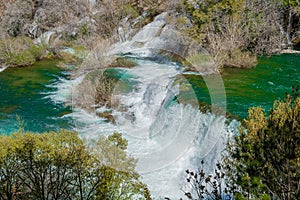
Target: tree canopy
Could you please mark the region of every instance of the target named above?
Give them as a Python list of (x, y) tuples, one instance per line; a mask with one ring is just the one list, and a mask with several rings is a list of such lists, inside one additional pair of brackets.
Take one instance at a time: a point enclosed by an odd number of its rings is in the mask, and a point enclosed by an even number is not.
[(190, 199), (214, 199), (218, 200), (235, 198), (239, 200), (250, 199), (268, 200), (272, 199), (293, 200), (300, 199), (300, 108), (299, 87), (292, 87), (292, 94), (288, 94), (284, 100), (276, 100), (268, 116), (264, 109), (260, 107), (254, 107), (249, 109), (248, 116), (239, 128), (239, 133), (229, 139), (221, 161), (217, 163), (214, 172), (209, 174), (204, 169), (204, 161), (202, 161), (197, 171), (186, 170), (187, 176), (186, 183), (189, 189), (184, 195)]
[(201, 41), (203, 46), (207, 49), (217, 65), (219, 66), (250, 67), (255, 65), (257, 55), (268, 54), (272, 54), (286, 48), (293, 48), (292, 39), (293, 35), (297, 34), (297, 22), (299, 18), (299, 11), (295, 8), (299, 8), (299, 0), (268, 0), (264, 1), (256, 0), (234, 0), (230, 1), (226, 0), (186, 0), (182, 2), (187, 19), (192, 26), (183, 30), (197, 40)]
[(53, 132), (40, 134), (26, 133), (16, 133), (9, 136), (0, 136), (0, 199), (39, 199), (43, 200), (52, 199), (76, 199), (85, 200), (96, 199), (107, 200), (114, 199), (118, 200), (129, 199), (149, 199), (150, 196), (146, 186), (139, 180), (139, 176), (135, 170), (135, 160), (127, 155), (125, 151), (127, 147), (127, 141), (121, 138), (121, 134), (115, 133), (108, 138), (102, 137), (92, 145), (87, 145), (84, 141), (79, 138), (77, 133), (63, 130), (57, 133)]
[(258, 107), (249, 109), (248, 118), (244, 120), (243, 125), (240, 129), (240, 134), (235, 136), (233, 140), (229, 143), (228, 148), (229, 155), (227, 158), (228, 175), (230, 175), (233, 181), (232, 183), (236, 185), (238, 189), (236, 194), (239, 199), (249, 198), (262, 199), (300, 199), (300, 106), (300, 98), (296, 96), (298, 91), (293, 90), (293, 94), (288, 96), (284, 101), (275, 101), (268, 117), (265, 117), (266, 113), (262, 108)]

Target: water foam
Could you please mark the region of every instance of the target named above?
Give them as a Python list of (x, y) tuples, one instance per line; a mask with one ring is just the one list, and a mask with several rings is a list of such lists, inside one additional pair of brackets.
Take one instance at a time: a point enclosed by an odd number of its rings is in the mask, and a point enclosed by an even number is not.
[(3, 64), (0, 68), (0, 72), (1, 72), (8, 68), (8, 66), (4, 65)]
[[(144, 182), (149, 186), (152, 196), (156, 198), (167, 197), (178, 199), (184, 195), (180, 189), (183, 189), (185, 180), (184, 175), (185, 170), (189, 168), (196, 169), (202, 159), (206, 159), (208, 168), (213, 169), (215, 163), (220, 157), (220, 153), (224, 147), (224, 142), (226, 135), (231, 133), (236, 125), (232, 124), (229, 126), (225, 125), (225, 117), (207, 113), (201, 113), (198, 109), (175, 100), (178, 96), (180, 87), (174, 86), (174, 77), (182, 75), (182, 70), (180, 66), (170, 61), (160, 62), (156, 62), (153, 52), (153, 47), (163, 41), (166, 43), (165, 38), (160, 38), (160, 34), (165, 31), (164, 29), (166, 22), (162, 16), (157, 17), (151, 24), (146, 26), (130, 41), (116, 44), (112, 46), (110, 53), (115, 54), (130, 53), (131, 58), (136, 58), (137, 67), (125, 70), (135, 82), (132, 91), (124, 94), (115, 93), (120, 99), (120, 106), (123, 109), (112, 109), (112, 114), (115, 118), (116, 124), (109, 123), (99, 117), (94, 113), (87, 112), (82, 109), (76, 108), (71, 115), (73, 118), (76, 130), (80, 132), (81, 137), (92, 140), (96, 139), (101, 135), (108, 135), (115, 131), (121, 132), (128, 141), (128, 153), (138, 159), (137, 170), (141, 175)], [(57, 93), (48, 95), (52, 100), (59, 103), (67, 100), (72, 92), (84, 77), (84, 75), (74, 80), (61, 80), (57, 83), (50, 86), (57, 88)], [(195, 94), (192, 98), (197, 98)], [(104, 107), (100, 110), (108, 109)], [(123, 84), (120, 80), (119, 84)]]
[(66, 104), (71, 104), (72, 100), (73, 89), (76, 89), (76, 86), (80, 83), (81, 83), (84, 78), (84, 75), (80, 76), (79, 76), (73, 79), (69, 79), (64, 77), (60, 77), (56, 78), (59, 79), (53, 83), (45, 86), (54, 90), (46, 93), (45, 92), (46, 96), (43, 98), (48, 98), (56, 104), (63, 104), (68, 103)]
[[(81, 137), (90, 140), (95, 140), (101, 135), (108, 135), (115, 131), (121, 132), (128, 141), (128, 153), (138, 159), (137, 170), (142, 176), (142, 180), (149, 186), (151, 193), (153, 197), (163, 197), (178, 198), (184, 196), (181, 190), (184, 186), (184, 171), (189, 168), (197, 168), (201, 159), (205, 158), (212, 169), (215, 161), (220, 158), (220, 152), (224, 147), (222, 138), (231, 131), (225, 124), (225, 118), (221, 116), (217, 116), (209, 113), (205, 114), (190, 105), (185, 105), (179, 102), (170, 103), (179, 93), (178, 87), (173, 85), (173, 80), (176, 75), (180, 75), (181, 72), (174, 63), (165, 64), (161, 64), (154, 61), (139, 59), (137, 62), (138, 66), (132, 69), (127, 70), (131, 78), (134, 77), (136, 84), (131, 92), (120, 95), (120, 104), (125, 110), (121, 111), (113, 108), (112, 113), (116, 121), (116, 125), (107, 122), (103, 119), (99, 118), (95, 113), (91, 113), (78, 108), (74, 109), (73, 113), (65, 116), (73, 118), (76, 130), (79, 132)], [(72, 80), (61, 79), (56, 83), (50, 86), (57, 88), (56, 93), (48, 95), (53, 101), (59, 103), (67, 100), (76, 86), (84, 77)], [(104, 106), (101, 110), (107, 110)]]

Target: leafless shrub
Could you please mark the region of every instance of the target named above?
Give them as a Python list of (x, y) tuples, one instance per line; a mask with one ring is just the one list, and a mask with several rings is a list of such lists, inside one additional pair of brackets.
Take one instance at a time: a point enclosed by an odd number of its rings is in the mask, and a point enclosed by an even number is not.
[(2, 17), (1, 24), (6, 32), (11, 36), (17, 36), (22, 34), (26, 34), (26, 33), (33, 18), (34, 8), (34, 4), (30, 1), (26, 1), (18, 0), (13, 3), (7, 5)]
[(96, 98), (95, 100), (97, 105), (102, 106), (112, 107), (112, 103), (115, 87), (117, 83), (118, 82), (114, 79), (109, 77), (103, 73), (101, 73), (101, 74), (97, 76), (96, 83)]
[(250, 67), (254, 65), (256, 61), (255, 56), (252, 56), (250, 52), (244, 51), (243, 53), (243, 49), (245, 49), (248, 43), (248, 37), (247, 26), (245, 26), (244, 22), (241, 16), (235, 15), (230, 16), (225, 16), (221, 19), (221, 23), (223, 25), (216, 30), (216, 28), (212, 23), (208, 28), (206, 36), (207, 44), (208, 42), (207, 48), (215, 63), (219, 67), (224, 66), (246, 67)]
[(73, 99), (75, 104), (87, 110), (91, 111), (96, 108), (104, 106), (110, 108), (114, 108), (118, 107), (119, 103), (117, 81), (117, 80), (111, 77), (105, 73), (105, 70), (100, 70), (89, 73), (85, 78), (79, 85), (76, 89), (75, 94)]
[[(66, 31), (65, 35), (71, 35), (74, 30), (79, 21), (85, 17), (88, 13), (88, 1), (84, 0), (75, 1), (63, 0), (48, 0), (44, 1), (37, 11), (35, 16), (40, 33), (41, 32), (49, 31), (50, 30), (63, 28), (65, 32)], [(71, 25), (74, 28), (70, 28)]]

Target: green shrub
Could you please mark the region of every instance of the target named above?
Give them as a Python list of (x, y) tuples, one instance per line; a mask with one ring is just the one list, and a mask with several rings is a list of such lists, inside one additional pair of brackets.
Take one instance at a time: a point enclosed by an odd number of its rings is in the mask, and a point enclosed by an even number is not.
[(0, 199), (96, 199), (145, 199), (144, 194), (147, 189), (145, 185), (139, 181), (139, 176), (135, 170), (136, 160), (126, 154), (127, 145), (127, 140), (123, 139), (121, 134), (115, 133), (107, 138), (103, 136), (91, 146), (87, 145), (84, 141), (79, 138), (77, 133), (63, 130), (59, 132), (53, 132), (40, 134), (26, 133), (16, 133), (9, 136), (0, 135)]
[(292, 95), (288, 94), (284, 101), (275, 101), (273, 107), (268, 116), (264, 109), (257, 107), (249, 109), (248, 118), (244, 119), (243, 124), (238, 135), (234, 136), (233, 140), (228, 143), (228, 151), (230, 156), (225, 158), (227, 159), (228, 169), (227, 173), (231, 175), (233, 182), (237, 187), (241, 196), (246, 198), (250, 196), (256, 199), (287, 199), (285, 200), (299, 199), (300, 195), (299, 181), (300, 181), (300, 128), (300, 100), (298, 90), (300, 89), (297, 87), (292, 89)]
[(12, 52), (10, 59), (6, 61), (9, 65), (14, 66), (26, 66), (31, 65), (36, 61), (34, 57), (30, 52), (31, 51), (22, 51), (18, 52)]
[(38, 45), (33, 45), (29, 48), (29, 52), (33, 55), (33, 57), (37, 60), (41, 59), (44, 54), (46, 51), (46, 45), (40, 44)]
[(0, 61), (4, 64), (10, 66), (26, 66), (31, 65), (37, 60), (42, 58), (42, 57), (45, 53), (47, 49), (47, 45), (42, 43), (43, 44), (34, 44), (32, 40), (30, 38), (26, 37), (19, 37), (15, 38), (10, 38), (0, 39)]
[(139, 13), (137, 9), (133, 7), (129, 4), (126, 4), (124, 7), (124, 9), (125, 15), (130, 16), (132, 18), (137, 18), (139, 15)]
[(83, 24), (85, 25), (82, 25), (81, 29), (82, 35), (88, 35), (88, 29), (87, 24)]

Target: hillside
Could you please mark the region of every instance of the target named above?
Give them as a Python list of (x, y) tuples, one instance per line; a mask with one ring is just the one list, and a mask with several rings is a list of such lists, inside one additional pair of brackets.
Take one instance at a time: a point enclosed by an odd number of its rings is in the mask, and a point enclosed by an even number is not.
[(6, 4), (9, 3), (13, 2), (15, 0), (2, 0), (0, 3), (0, 21), (2, 18), (3, 12), (4, 12), (6, 8)]
[(63, 0), (32, 0), (28, 1), (18, 0), (5, 0), (0, 5), (1, 21), (0, 26), (1, 38), (12, 38), (24, 36), (34, 39), (43, 36), (47, 44), (49, 41), (50, 49), (56, 54), (56, 49), (66, 46), (82, 46), (88, 49), (92, 49), (102, 40), (114, 37), (123, 40), (128, 40), (141, 28), (152, 21), (154, 17), (163, 12), (167, 12), (169, 16), (169, 24), (173, 25), (173, 28), (194, 39), (209, 52), (218, 67), (253, 67), (257, 62), (256, 56), (278, 53), (285, 49), (298, 48), (300, 43), (300, 29), (299, 22), (300, 7), (298, 1), (267, 1), (261, 4), (256, 0), (250, 1), (238, 0), (233, 2), (208, 0), (204, 1), (188, 0), (165, 1), (161, 0), (116, 0), (112, 1), (84, 0), (73, 1)]

